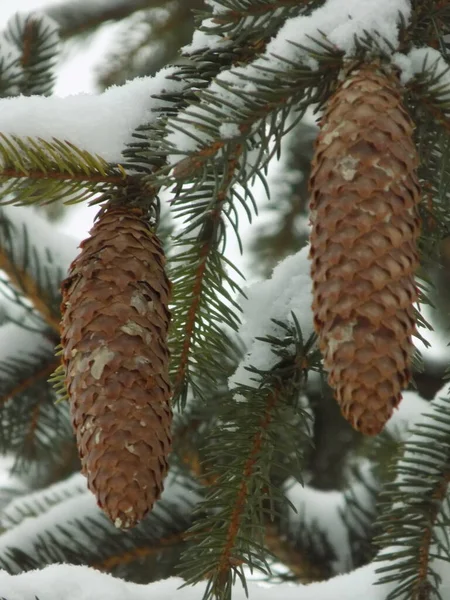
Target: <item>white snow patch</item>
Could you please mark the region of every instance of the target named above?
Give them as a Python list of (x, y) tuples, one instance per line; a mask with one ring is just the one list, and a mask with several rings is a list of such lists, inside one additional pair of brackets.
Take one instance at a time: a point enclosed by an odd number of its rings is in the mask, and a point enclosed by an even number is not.
[(56, 139), (69, 141), (81, 149), (101, 157), (110, 163), (119, 163), (123, 160), (122, 153), (128, 143), (132, 141), (132, 133), (140, 125), (153, 122), (159, 114), (155, 109), (165, 105), (164, 101), (150, 97), (165, 91), (174, 91), (180, 89), (184, 84), (167, 78), (179, 68), (169, 67), (161, 70), (153, 77), (136, 78), (122, 86), (113, 86), (100, 95), (80, 94), (63, 98), (34, 96), (28, 97), (4, 98), (0, 99), (0, 133), (23, 137), (38, 137), (48, 140)]
[(247, 371), (246, 367), (252, 366), (262, 370), (268, 370), (275, 364), (278, 359), (271, 350), (270, 344), (256, 339), (256, 337), (279, 336), (283, 334), (282, 329), (271, 320), (275, 319), (286, 322), (292, 322), (291, 311), (295, 314), (299, 322), (304, 340), (310, 336), (313, 330), (313, 320), (311, 308), (312, 300), (310, 269), (308, 258), (309, 245), (295, 254), (286, 258), (275, 267), (271, 278), (254, 284), (245, 291), (247, 298), (242, 301), (242, 323), (239, 334), (247, 349), (246, 355), (229, 381), (230, 390), (238, 384), (259, 385), (252, 379), (253, 375)]
[(418, 74), (425, 72), (431, 72), (437, 77), (444, 76), (438, 83), (439, 87), (443, 84), (449, 88), (444, 95), (450, 95), (450, 67), (438, 50), (428, 47), (422, 47), (420, 48), (414, 48), (407, 54), (395, 53), (392, 58), (392, 62), (401, 70), (401, 81), (404, 85)]
[(219, 129), (220, 134), (223, 139), (232, 139), (240, 136), (241, 132), (237, 123), (223, 123)]
[[(4, 571), (0, 571), (0, 590), (10, 600), (35, 600), (36, 596), (51, 600), (93, 600), (150, 600), (197, 600), (203, 596), (206, 586), (206, 582), (180, 589), (184, 582), (181, 578), (171, 578), (146, 585), (130, 583), (88, 567), (68, 565), (51, 565), (41, 570), (33, 571), (18, 575), (10, 575)], [(275, 600), (279, 598), (286, 600), (334, 600), (338, 599), (353, 600), (384, 600), (392, 589), (392, 585), (375, 585), (378, 577), (374, 569), (384, 566), (382, 562), (376, 565), (370, 564), (350, 573), (334, 577), (326, 581), (306, 585), (285, 583), (270, 587), (264, 587), (248, 581), (248, 597), (252, 600)], [(440, 589), (443, 598), (450, 596), (450, 573), (447, 567), (442, 573), (443, 578)], [(233, 589), (233, 600), (247, 600), (247, 595), (238, 583)]]
[[(328, 41), (347, 56), (352, 56), (355, 51), (355, 39), (369, 34), (376, 37), (378, 43), (385, 52), (392, 53), (391, 47), (397, 48), (400, 18), (409, 23), (411, 8), (409, 0), (346, 0), (345, 4), (340, 0), (328, 0), (310, 15), (303, 15), (289, 19), (269, 43), (264, 53), (250, 64), (234, 67), (219, 74), (208, 88), (208, 93), (216, 95), (216, 105), (221, 107), (223, 118), (227, 123), (239, 120), (239, 109), (245, 105), (245, 93), (253, 94), (257, 86), (253, 80), (267, 80), (267, 86), (273, 86), (273, 72), (290, 70), (290, 65), (307, 65), (314, 71), (318, 66), (317, 60), (311, 53), (323, 52), (323, 48), (313, 40), (324, 41), (323, 35), (327, 37)], [(205, 125), (211, 117), (211, 113), (205, 110), (206, 102), (202, 101), (199, 106), (189, 106), (176, 117), (169, 119), (167, 141), (173, 145), (174, 151), (168, 158), (169, 164), (176, 164), (180, 159), (180, 154), (188, 154), (212, 142), (211, 134), (205, 129)], [(224, 5), (211, 4), (216, 15), (227, 10)], [(308, 50), (299, 47), (298, 45), (306, 46)]]
[(430, 409), (430, 403), (424, 399), (415, 391), (406, 391), (402, 393), (403, 398), (397, 410), (396, 409), (386, 425), (385, 430), (398, 440), (404, 440), (407, 436), (410, 428), (420, 417), (424, 412)]

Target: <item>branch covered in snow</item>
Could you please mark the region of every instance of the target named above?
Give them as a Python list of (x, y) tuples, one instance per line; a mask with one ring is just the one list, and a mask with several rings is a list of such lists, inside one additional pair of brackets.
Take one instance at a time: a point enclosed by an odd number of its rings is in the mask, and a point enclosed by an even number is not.
[(248, 367), (254, 367), (261, 370), (268, 370), (277, 362), (278, 358), (271, 350), (271, 345), (259, 338), (265, 338), (269, 336), (277, 337), (283, 333), (280, 326), (274, 323), (273, 319), (281, 321), (292, 320), (291, 313), (296, 314), (305, 342), (313, 331), (313, 324), (311, 308), (312, 298), (311, 291), (310, 266), (308, 260), (309, 245), (295, 254), (281, 261), (274, 270), (271, 278), (254, 284), (247, 289), (241, 304), (243, 310), (242, 324), (239, 330), (239, 334), (247, 350), (246, 354), (235, 372), (229, 380), (230, 389), (240, 384), (256, 386)]
[(0, 99), (0, 133), (25, 138), (39, 138), (47, 141), (64, 140), (93, 155), (97, 155), (107, 162), (115, 164), (123, 162), (122, 152), (133, 139), (133, 133), (140, 125), (152, 123), (159, 115), (158, 110), (168, 104), (159, 98), (153, 97), (166, 92), (177, 92), (185, 85), (179, 81), (171, 80), (170, 76), (177, 71), (177, 67), (166, 67), (155, 76), (135, 79), (122, 86), (113, 86), (100, 95), (80, 94), (63, 98), (37, 96)]
[[(5, 572), (0, 572), (0, 591), (7, 600), (36, 600), (36, 596), (42, 600), (136, 600), (199, 600), (203, 596), (207, 582), (190, 587), (181, 588), (184, 582), (178, 578), (172, 578), (147, 585), (129, 583), (87, 567), (66, 565), (53, 565), (39, 571), (33, 571), (19, 575), (10, 575)], [(263, 587), (255, 583), (248, 582), (248, 600), (274, 600), (280, 598), (290, 600), (385, 600), (393, 587), (389, 585), (376, 585), (377, 578), (374, 565), (370, 564), (350, 573), (338, 576), (327, 581), (306, 585), (278, 584), (273, 587)], [(442, 597), (446, 598), (450, 592), (450, 574), (448, 570), (443, 572), (443, 580), (441, 586)], [(247, 600), (247, 595), (240, 585), (236, 585), (233, 592), (233, 600)]]

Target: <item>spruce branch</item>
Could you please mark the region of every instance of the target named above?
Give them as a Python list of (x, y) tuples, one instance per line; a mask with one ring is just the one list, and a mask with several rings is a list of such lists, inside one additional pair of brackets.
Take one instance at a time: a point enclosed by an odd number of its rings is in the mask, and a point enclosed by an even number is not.
[(219, 24), (232, 23), (250, 17), (259, 17), (269, 14), (271, 18), (274, 13), (282, 8), (288, 8), (296, 10), (294, 14), (298, 14), (300, 7), (311, 10), (316, 2), (309, 0), (276, 0), (261, 0), (257, 2), (249, 0), (215, 0), (215, 6), (220, 6), (228, 10), (217, 11), (217, 14), (213, 17), (213, 21)]
[[(266, 339), (271, 345), (279, 361), (273, 369), (266, 372), (254, 370), (255, 384), (238, 386), (234, 391), (241, 399), (237, 402), (232, 399), (223, 401), (216, 426), (212, 430), (206, 462), (206, 475), (212, 482), (205, 500), (199, 507), (209, 515), (195, 524), (189, 532), (199, 551), (195, 558), (186, 553), (184, 557), (184, 575), (187, 583), (193, 583), (206, 576), (208, 580), (204, 598), (230, 598), (233, 584), (238, 577), (245, 589), (245, 576), (241, 566), (246, 564), (268, 574), (269, 569), (264, 548), (264, 525), (278, 513), (276, 506), (285, 501), (279, 485), (274, 483), (272, 469), (276, 467), (278, 478), (283, 470), (281, 455), (294, 463), (302, 458), (302, 445), (297, 443), (302, 434), (301, 425), (305, 415), (295, 402), (294, 398), (302, 384), (311, 349), (311, 340), (304, 342), (297, 327), (285, 326), (286, 339)], [(291, 436), (296, 444), (289, 444)]]
[[(238, 320), (234, 313), (237, 307), (229, 292), (223, 290), (226, 285), (234, 292), (238, 291), (238, 287), (226, 273), (227, 262), (223, 255), (225, 247), (225, 235), (224, 216), (232, 210), (231, 205), (226, 206), (229, 196), (229, 184), (239, 163), (242, 147), (238, 145), (230, 157), (219, 186), (215, 186), (215, 176), (211, 177), (193, 193), (180, 191), (173, 203), (175, 214), (185, 217), (187, 212), (192, 222), (175, 239), (174, 247), (175, 253), (173, 260), (177, 266), (171, 272), (174, 283), (172, 337), (172, 357), (171, 370), (173, 381), (173, 400), (184, 405), (189, 381), (205, 379), (205, 374), (224, 364), (228, 342), (224, 339), (223, 324), (236, 329)], [(193, 229), (198, 231), (198, 235), (192, 235)]]
[(428, 46), (438, 49), (438, 48), (445, 49), (448, 44), (444, 37), (449, 31), (450, 4), (448, 0), (413, 0), (412, 3), (411, 19), (408, 25), (402, 24), (400, 31), (400, 50), (403, 51), (414, 46)]
[[(22, 209), (5, 207), (0, 210), (0, 267), (5, 273), (8, 278), (4, 283), (13, 290), (17, 300), (23, 305), (27, 303), (27, 312), (31, 312), (30, 305), (35, 313), (36, 321), (44, 321), (55, 334), (59, 335), (60, 306), (61, 299), (59, 288), (68, 264), (62, 258), (63, 254), (59, 249), (57, 243), (43, 246), (43, 240), (33, 227), (30, 227), (30, 214), (31, 208)], [(70, 244), (73, 240), (62, 235), (60, 240), (70, 253)], [(34, 215), (33, 225), (42, 225), (38, 216)]]
[(53, 139), (51, 142), (40, 139), (26, 138), (0, 133), (0, 182), (4, 184), (2, 190), (3, 204), (44, 204), (61, 200), (69, 204), (92, 200), (96, 194), (108, 191), (113, 187), (123, 187), (126, 183), (126, 175), (120, 165), (110, 165), (103, 159), (77, 147), (70, 142)]
[[(166, 126), (168, 117), (174, 117), (192, 103), (196, 103), (199, 90), (205, 89), (214, 77), (231, 66), (240, 66), (248, 64), (264, 52), (267, 43), (273, 33), (271, 28), (266, 32), (262, 33), (260, 29), (254, 31), (248, 27), (246, 37), (224, 48), (220, 46), (197, 50), (188, 56), (190, 60), (187, 64), (180, 65), (177, 71), (169, 75), (170, 80), (179, 83), (181, 89), (177, 90), (164, 91), (157, 97), (164, 102), (160, 110), (160, 118), (155, 122), (138, 127), (133, 134), (134, 139), (122, 153), (127, 162), (123, 165), (139, 172), (150, 175), (165, 169), (167, 162), (168, 151), (165, 147), (164, 140), (167, 133)], [(253, 32), (257, 36), (257, 40), (252, 39)], [(283, 22), (281, 18), (278, 22), (278, 28)], [(228, 37), (234, 41), (231, 32)]]
[[(119, 21), (126, 18), (137, 11), (148, 9), (154, 7), (164, 7), (170, 0), (123, 0), (110, 3), (93, 3), (89, 0), (80, 1), (66, 0), (68, 1), (47, 8), (44, 12), (58, 23), (61, 38), (65, 39), (78, 35), (89, 32), (97, 28), (107, 21)], [(202, 5), (203, 0), (183, 0), (190, 3), (191, 8), (197, 8)]]
[[(323, 103), (328, 94), (331, 83), (337, 76), (341, 63), (342, 54), (329, 45), (323, 44), (324, 48), (322, 55), (315, 51), (314, 57), (319, 63), (319, 69), (314, 71), (303, 63), (303, 57), (297, 63), (278, 56), (275, 68), (271, 62), (271, 54), (263, 55), (245, 67), (234, 67), (219, 74), (207, 89), (201, 90), (185, 110), (168, 119), (166, 126), (168, 134), (163, 142), (163, 149), (166, 155), (171, 155), (172, 164), (164, 167), (148, 178), (150, 183), (164, 185), (174, 182), (179, 184), (188, 180), (200, 180), (205, 177), (209, 168), (216, 169), (227, 160), (235, 144), (243, 144), (242, 160), (232, 183), (246, 182), (260, 173), (272, 154), (267, 150), (272, 139), (280, 139), (285, 132), (287, 119), (292, 106), (296, 108), (298, 121), (311, 103)], [(232, 136), (224, 136), (222, 127), (226, 124), (232, 125), (236, 133)], [(244, 87), (250, 84), (255, 91), (251, 94), (246, 93)], [(255, 147), (260, 149), (255, 158)]]
[(381, 512), (378, 524), (382, 531), (376, 542), (382, 549), (376, 560), (389, 562), (378, 569), (380, 577), (378, 583), (396, 583), (395, 587), (389, 595), (388, 600), (411, 598), (415, 599), (430, 598), (439, 592), (439, 577), (433, 567), (433, 559), (450, 560), (450, 549), (447, 538), (443, 534), (442, 528), (448, 526), (448, 514), (447, 497), (450, 480), (450, 446), (448, 436), (450, 426), (449, 397), (437, 397), (430, 406), (430, 412), (426, 413), (411, 431), (411, 436), (405, 443), (404, 452), (395, 469), (396, 477), (394, 481), (387, 485), (382, 495)]
[[(103, 571), (115, 571), (120, 568), (122, 574), (131, 574), (141, 558), (160, 555), (162, 551), (184, 544), (184, 533), (192, 523), (192, 511), (199, 499), (198, 488), (193, 482), (172, 473), (167, 482), (166, 491), (153, 510), (139, 526), (125, 535), (114, 527), (96, 505), (94, 496), (86, 491), (80, 492), (80, 483), (86, 485), (80, 473), (52, 487), (56, 493), (49, 493), (53, 489), (36, 492), (22, 498), (16, 502), (17, 508), (11, 510), (13, 521), (7, 510), (8, 529), (0, 537), (0, 564), (6, 571), (13, 573), (31, 570), (63, 561), (75, 564), (92, 566)], [(18, 515), (35, 523), (34, 533), (30, 535), (23, 520), (17, 520)], [(143, 573), (144, 580), (148, 582), (158, 578), (157, 571)], [(68, 513), (73, 516), (68, 520)]]
[(24, 18), (22, 14), (17, 14), (8, 21), (8, 25), (4, 34), (6, 39), (16, 47), (20, 55), (21, 74), (19, 88), (20, 93), (26, 96), (37, 95), (49, 95), (52, 90), (55, 78), (54, 72), (59, 54), (59, 37), (54, 23), (44, 15), (34, 14), (29, 15)]
[(135, 561), (144, 559), (150, 556), (157, 556), (161, 554), (169, 548), (185, 545), (185, 536), (184, 532), (180, 532), (158, 539), (155, 543), (124, 550), (119, 554), (110, 556), (98, 563), (92, 564), (93, 568), (103, 572), (110, 572), (120, 566), (129, 565)]
[[(41, 282), (33, 278), (27, 266), (26, 259), (21, 265), (13, 260), (12, 245), (5, 243), (5, 239), (10, 236), (1, 235), (0, 231), (0, 268), (5, 272), (9, 279), (9, 283), (16, 287), (31, 303), (33, 307), (42, 318), (51, 328), (54, 332), (59, 333), (59, 310), (56, 309), (58, 297), (52, 298), (48, 294), (53, 292), (53, 288), (43, 287)], [(5, 232), (3, 227), (3, 234)]]

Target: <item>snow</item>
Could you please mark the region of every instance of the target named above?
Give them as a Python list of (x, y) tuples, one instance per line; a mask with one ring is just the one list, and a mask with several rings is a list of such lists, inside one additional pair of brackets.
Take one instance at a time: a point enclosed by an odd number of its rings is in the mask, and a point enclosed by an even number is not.
[(376, 488), (376, 483), (373, 472), (373, 465), (367, 461), (359, 466), (359, 478), (351, 477), (348, 489), (327, 491), (315, 489), (307, 485), (303, 485), (293, 479), (288, 480), (286, 484), (286, 497), (296, 509), (290, 508), (288, 512), (289, 537), (299, 540), (315, 531), (322, 533), (333, 551), (334, 557), (330, 564), (335, 574), (344, 573), (352, 568), (352, 559), (350, 541), (351, 533), (360, 529), (361, 523), (355, 520), (355, 511), (349, 504), (349, 499), (356, 501), (358, 506), (370, 513), (374, 512), (374, 497), (370, 490)]
[(57, 285), (59, 285), (71, 262), (76, 257), (79, 241), (73, 237), (66, 234), (59, 230), (57, 226), (44, 217), (32, 206), (15, 206), (7, 205), (0, 208), (0, 224), (3, 216), (11, 227), (11, 242), (16, 264), (23, 264), (25, 247), (28, 247), (28, 251), (31, 255), (26, 264), (26, 272), (36, 277), (38, 269), (41, 274), (44, 267), (56, 278), (58, 278)]
[[(53, 543), (58, 540), (68, 553), (77, 549), (82, 543), (88, 547), (92, 545), (90, 531), (95, 522), (107, 531), (110, 536), (124, 536), (123, 532), (118, 532), (97, 505), (96, 498), (87, 488), (86, 479), (81, 475), (77, 474), (63, 482), (59, 482), (40, 492), (31, 493), (11, 503), (6, 509), (4, 513), (2, 526), (10, 527), (0, 537), (0, 553), (3, 563), (9, 564), (9, 571), (17, 570), (17, 565), (10, 557), (10, 548), (18, 548), (29, 555), (34, 556), (36, 543), (45, 547), (44, 541), (56, 551)], [(188, 489), (182, 480), (177, 479), (176, 475), (170, 472), (165, 481), (165, 488), (160, 500), (153, 506), (152, 515), (157, 521), (160, 516), (160, 531), (156, 531), (155, 535), (164, 536), (167, 507), (179, 514), (187, 513), (190, 515), (195, 505), (199, 500), (199, 495), (193, 490)], [(81, 529), (78, 524), (81, 520), (87, 525), (86, 529)], [(3, 592), (0, 573), (0, 594)]]
[[(169, 121), (166, 140), (175, 149), (168, 158), (169, 164), (176, 164), (180, 159), (180, 154), (188, 154), (214, 141), (214, 123), (211, 128), (211, 118), (218, 120), (217, 129), (220, 129), (221, 121), (240, 122), (245, 118), (237, 112), (246, 106), (247, 94), (253, 94), (258, 87), (253, 80), (265, 80), (265, 87), (279, 86), (280, 75), (276, 72), (286, 72), (302, 64), (313, 70), (318, 68), (317, 59), (313, 57), (314, 52), (323, 53), (323, 49), (318, 42), (324, 42), (324, 34), (329, 43), (349, 57), (355, 53), (355, 40), (359, 37), (374, 36), (382, 49), (387, 53), (392, 54), (391, 46), (397, 48), (400, 18), (407, 24), (410, 18), (411, 6), (409, 0), (346, 0), (344, 10), (342, 0), (328, 0), (309, 15), (302, 15), (288, 19), (278, 33), (268, 44), (264, 53), (248, 65), (234, 67), (219, 74), (207, 89), (208, 97), (200, 93), (200, 105), (190, 106)], [(215, 107), (220, 107), (222, 116), (207, 110), (211, 103), (210, 95), (215, 96)], [(226, 12), (225, 3), (211, 3), (215, 14)], [(307, 50), (298, 46), (306, 46)]]
[(339, 573), (346, 571), (351, 563), (351, 557), (348, 536), (348, 528), (343, 521), (341, 514), (346, 506), (345, 495), (340, 491), (326, 491), (318, 490), (296, 482), (287, 491), (286, 496), (296, 509), (296, 514), (291, 508), (289, 512), (290, 531), (295, 539), (301, 539), (304, 534), (317, 529), (325, 534), (327, 540), (335, 554), (335, 559), (331, 561), (333, 571)]
[(397, 410), (395, 410), (392, 416), (385, 426), (385, 430), (398, 440), (403, 440), (407, 437), (411, 427), (421, 416), (425, 412), (430, 409), (430, 402), (424, 399), (415, 391), (406, 391), (402, 393), (402, 400)]
[(207, 18), (202, 21), (201, 28), (194, 31), (192, 41), (187, 45), (182, 48), (182, 52), (189, 55), (196, 52), (208, 49), (213, 50), (221, 49), (230, 45), (233, 41), (225, 39), (221, 36), (208, 31), (208, 30), (218, 26), (214, 24), (213, 19)]
[(53, 139), (66, 140), (78, 147), (111, 163), (119, 163), (123, 160), (122, 153), (128, 143), (132, 142), (132, 133), (139, 126), (153, 122), (159, 114), (157, 109), (164, 106), (165, 102), (150, 96), (160, 94), (164, 91), (176, 92), (185, 84), (168, 79), (179, 67), (169, 67), (161, 70), (153, 77), (137, 78), (121, 86), (113, 86), (100, 95), (80, 94), (62, 98), (54, 96), (50, 97), (32, 96), (0, 99), (0, 133), (23, 137), (39, 137), (49, 141)]
[[(321, 46), (312, 40), (323, 40), (324, 34), (328, 41), (347, 56), (352, 56), (355, 52), (355, 39), (364, 37), (368, 34), (374, 36), (383, 50), (391, 54), (390, 46), (397, 47), (400, 18), (400, 14), (408, 24), (411, 13), (411, 6), (408, 0), (348, 0), (343, 4), (342, 0), (327, 0), (324, 5), (314, 11), (311, 15), (295, 17), (287, 21), (278, 34), (268, 45), (267, 54), (282, 57), (289, 60), (299, 60), (299, 53), (303, 53), (289, 42), (308, 47), (314, 51), (323, 52)], [(317, 67), (315, 59), (309, 58), (303, 50), (304, 59), (313, 69)]]
[(78, 472), (67, 479), (54, 484), (45, 489), (33, 492), (13, 500), (8, 505), (3, 511), (0, 516), (0, 526), (5, 529), (9, 529), (19, 524), (26, 518), (35, 517), (48, 511), (51, 507), (64, 500), (78, 495), (87, 493), (86, 478)]
[[(32, 355), (39, 356), (54, 352), (54, 344), (48, 339), (39, 333), (31, 331), (15, 323), (8, 323), (1, 326), (0, 331), (0, 364), (5, 361), (10, 364), (17, 360), (24, 359), (28, 356)], [(22, 323), (27, 324), (23, 318)]]
[(392, 61), (401, 70), (401, 81), (404, 85), (417, 75), (424, 72), (433, 72), (434, 76), (439, 76), (443, 75), (443, 79), (439, 82), (439, 86), (443, 84), (449, 88), (445, 95), (449, 95), (450, 90), (450, 82), (449, 65), (438, 50), (428, 47), (421, 47), (410, 50), (408, 54), (396, 53), (392, 56)]
[[(0, 571), (0, 591), (9, 600), (34, 600), (38, 597), (47, 600), (107, 600), (199, 600), (203, 595), (206, 586), (204, 582), (180, 589), (184, 582), (179, 578), (171, 578), (146, 585), (125, 582), (121, 580), (87, 567), (66, 565), (51, 565), (39, 571), (33, 571), (19, 575), (10, 575), (4, 571)], [(374, 569), (381, 567), (384, 563), (377, 563), (376, 567), (372, 564), (359, 568), (351, 573), (338, 576), (326, 581), (307, 585), (279, 584), (274, 587), (264, 587), (248, 581), (249, 600), (274, 600), (279, 597), (285, 600), (362, 600), (385, 600), (392, 587), (386, 584), (376, 586), (377, 576)], [(442, 570), (442, 580), (440, 591), (443, 598), (450, 597), (450, 573), (448, 568)], [(236, 585), (233, 591), (233, 600), (246, 600), (247, 596), (240, 585)]]
[(313, 333), (313, 320), (311, 308), (312, 301), (310, 271), (310, 267), (308, 259), (309, 245), (295, 254), (286, 258), (276, 266), (270, 279), (255, 283), (244, 291), (246, 296), (242, 301), (241, 305), (243, 310), (242, 324), (239, 330), (239, 334), (247, 350), (246, 355), (229, 381), (230, 390), (238, 384), (246, 384), (254, 387), (258, 385), (251, 377), (255, 377), (245, 368), (252, 366), (262, 370), (268, 370), (279, 360), (271, 350), (271, 345), (255, 338), (269, 336), (283, 336), (284, 332), (279, 325), (273, 324), (273, 319), (292, 323), (291, 311), (295, 314), (299, 322), (304, 341)]
[(232, 122), (230, 123), (224, 123), (220, 126), (219, 130), (220, 134), (223, 139), (232, 139), (241, 136), (241, 132), (238, 125)]

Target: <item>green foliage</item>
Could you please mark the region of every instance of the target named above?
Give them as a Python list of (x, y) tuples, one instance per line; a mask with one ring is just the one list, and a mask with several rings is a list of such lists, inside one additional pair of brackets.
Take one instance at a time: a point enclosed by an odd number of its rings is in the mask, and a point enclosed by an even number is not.
[(99, 156), (94, 156), (70, 143), (57, 140), (51, 142), (40, 139), (22, 138), (12, 135), (8, 136), (0, 133), (0, 181), (2, 188), (3, 204), (46, 204), (51, 202), (62, 201), (67, 204), (90, 201), (96, 195), (110, 190), (112, 186), (123, 186), (126, 173), (118, 166), (112, 166)]
[(14, 15), (8, 23), (8, 27), (4, 34), (6, 39), (19, 51), (21, 74), (19, 84), (19, 93), (27, 96), (34, 95), (49, 95), (52, 91), (55, 78), (54, 72), (59, 56), (59, 38), (52, 22), (41, 15), (31, 15), (24, 19), (22, 15)]
[[(204, 597), (230, 598), (233, 584), (238, 578), (245, 587), (245, 575), (242, 565), (268, 573), (269, 569), (264, 548), (264, 524), (278, 515), (285, 501), (280, 483), (292, 472), (300, 473), (304, 449), (308, 442), (307, 436), (302, 439), (302, 425), (308, 417), (297, 401), (305, 382), (306, 371), (305, 364), (317, 369), (317, 354), (314, 350), (314, 338), (304, 341), (295, 315), (291, 326), (276, 322), (285, 331), (282, 339), (269, 338), (262, 340), (270, 345), (277, 359), (276, 365), (267, 372), (251, 368), (252, 383), (237, 386), (228, 397), (224, 397), (221, 405), (216, 408), (217, 420), (213, 427), (207, 443), (204, 478), (211, 482), (205, 501), (199, 507), (208, 515), (195, 524), (190, 531), (197, 548), (195, 556), (188, 552), (184, 555), (183, 574), (189, 584), (207, 576), (208, 582)], [(309, 428), (303, 427), (303, 437)]]
[[(257, 179), (267, 189), (266, 167), (290, 135), (292, 155), (286, 171), (307, 172), (310, 160), (297, 140), (297, 127), (309, 107), (321, 111), (346, 67), (343, 54), (323, 36), (308, 48), (292, 42), (292, 58), (268, 56), (267, 45), (289, 18), (308, 14), (324, 3), (320, 0), (216, 0), (216, 12), (198, 27), (211, 38), (211, 46), (184, 57), (173, 78), (184, 82), (177, 92), (162, 92), (158, 118), (140, 126), (124, 154), (124, 166), (142, 186), (150, 186), (155, 193), (163, 187), (172, 187), (170, 210), (175, 225), (167, 237), (170, 276), (173, 283), (171, 347), (176, 418), (172, 472), (195, 473), (200, 491), (196, 499), (163, 497), (149, 517), (130, 534), (115, 530), (80, 487), (65, 484), (59, 489), (20, 499), (10, 509), (7, 535), (18, 540), (14, 547), (0, 547), (0, 566), (12, 572), (37, 568), (55, 562), (89, 564), (135, 581), (150, 581), (173, 574), (183, 548), (183, 572), (189, 584), (207, 578), (206, 598), (230, 599), (233, 581), (246, 582), (246, 565), (269, 576), (271, 557), (265, 534), (268, 522), (281, 532), (289, 506), (284, 495), (286, 482), (291, 476), (301, 481), (310, 448), (308, 414), (298, 397), (309, 394), (307, 372), (320, 372), (320, 357), (314, 336), (305, 341), (295, 316), (276, 322), (282, 333), (263, 340), (273, 349), (275, 366), (267, 370), (249, 369), (251, 378), (228, 393), (225, 383), (239, 356), (235, 334), (239, 321), (240, 274), (225, 254), (230, 229), (240, 242), (241, 213), (252, 219), (259, 207), (251, 188)], [(346, 483), (341, 517), (349, 534), (352, 568), (371, 560), (373, 530), (379, 532), (380, 560), (391, 560), (380, 568), (381, 580), (396, 584), (389, 600), (438, 594), (438, 581), (433, 560), (450, 556), (443, 528), (448, 527), (449, 399), (435, 403), (432, 416), (416, 429), (383, 492), (380, 517), (374, 527), (375, 500), (384, 479), (385, 454), (395, 455), (399, 445), (368, 443), (357, 457), (372, 453), (369, 478), (359, 472)], [(123, 169), (66, 142), (0, 135), (2, 203), (31, 204), (115, 201), (130, 182)], [(16, 469), (22, 473), (32, 465), (64, 467), (64, 443), (74, 450), (66, 403), (55, 403), (55, 394), (47, 383), (48, 369), (57, 362), (49, 344), (43, 349), (9, 356), (0, 363), (0, 450), (16, 453)], [(428, 65), (405, 86), (406, 105), (417, 125), (416, 138), (421, 158), (419, 174), (426, 195), (420, 209), (424, 226), (421, 247), (423, 269), (433, 263), (440, 241), (449, 235), (449, 93), (437, 65)], [(0, 66), (0, 93), (49, 94), (58, 43), (43, 20), (11, 21), (8, 36), (26, 62), (8, 55)], [(25, 229), (13, 232), (24, 250), (17, 255), (10, 224), (5, 221), (0, 240), (4, 255), (17, 271), (7, 284), (34, 319), (29, 336), (53, 337), (27, 303), (30, 287), (20, 285), (20, 274), (30, 274), (53, 319), (59, 317), (59, 275), (48, 269)], [(412, 2), (413, 22), (401, 24), (401, 52), (433, 40), (447, 57), (448, 7), (425, 0)], [(297, 552), (305, 552), (327, 575), (332, 573), (333, 549), (319, 523), (303, 528), (303, 535), (291, 540)], [(58, 9), (63, 36), (72, 35), (81, 22), (83, 31), (98, 26), (102, 8), (82, 5), (70, 23), (70, 5)], [(383, 37), (366, 33), (356, 41), (355, 62), (376, 58), (388, 61)], [(263, 265), (276, 258), (273, 243), (277, 235), (283, 250), (304, 243), (293, 234), (288, 241), (278, 221), (274, 236), (255, 248)], [(120, 20), (143, 6), (138, 2), (116, 4), (108, 18)], [(137, 48), (148, 48), (149, 36), (130, 49), (113, 77), (123, 77)], [(21, 523), (30, 516), (37, 529), (21, 538)], [(285, 213), (291, 219), (306, 207), (297, 207), (293, 199)], [(160, 31), (167, 49), (176, 53), (180, 44), (169, 47), (171, 37)], [(151, 70), (161, 57), (155, 56), (141, 68)], [(183, 493), (193, 481), (180, 480)], [(172, 553), (166, 554), (163, 546), (169, 538)], [(180, 2), (174, 10), (187, 10)]]
[[(192, 511), (199, 498), (195, 482), (173, 474), (166, 483), (166, 491), (148, 516), (134, 529), (125, 535), (113, 525), (96, 505), (94, 496), (87, 491), (84, 478), (79, 475), (48, 489), (22, 496), (6, 509), (4, 522), (7, 526), (6, 536), (0, 539), (0, 567), (11, 573), (27, 571), (58, 562), (65, 562), (73, 564), (85, 564), (115, 573), (132, 580), (143, 579), (147, 582), (159, 578), (158, 574), (168, 566), (164, 564), (166, 549), (177, 548), (177, 553), (169, 559), (176, 560), (185, 543), (181, 535), (192, 524)], [(43, 523), (42, 529), (36, 528), (35, 533), (30, 535), (21, 525), (24, 519), (31, 519)], [(157, 558), (160, 564), (154, 564), (154, 569), (149, 573), (144, 559), (149, 556)], [(11, 546), (7, 539), (14, 539), (20, 546)]]
[[(44, 319), (58, 321), (60, 316), (60, 303), (61, 299), (59, 287), (65, 274), (62, 266), (54, 263), (54, 258), (49, 251), (37, 246), (30, 234), (28, 227), (23, 224), (21, 228), (14, 224), (11, 220), (5, 210), (0, 209), (0, 254), (1, 266), (9, 278), (0, 277), (0, 281), (16, 296), (16, 303), (20, 304), (26, 313), (32, 313), (29, 303), (30, 297), (34, 297), (34, 320), (38, 321)], [(40, 301), (47, 311), (40, 315), (36, 311), (36, 306)]]
[(384, 549), (376, 559), (385, 563), (378, 568), (379, 583), (392, 582), (397, 584), (386, 600), (419, 598), (426, 594), (439, 597), (439, 578), (432, 563), (437, 559), (450, 561), (450, 547), (446, 529), (450, 524), (448, 486), (450, 479), (450, 397), (435, 399), (430, 411), (412, 431), (404, 447), (403, 455), (395, 466), (395, 479), (386, 485), (381, 497), (381, 515), (378, 522), (382, 532), (377, 541), (380, 548)]

